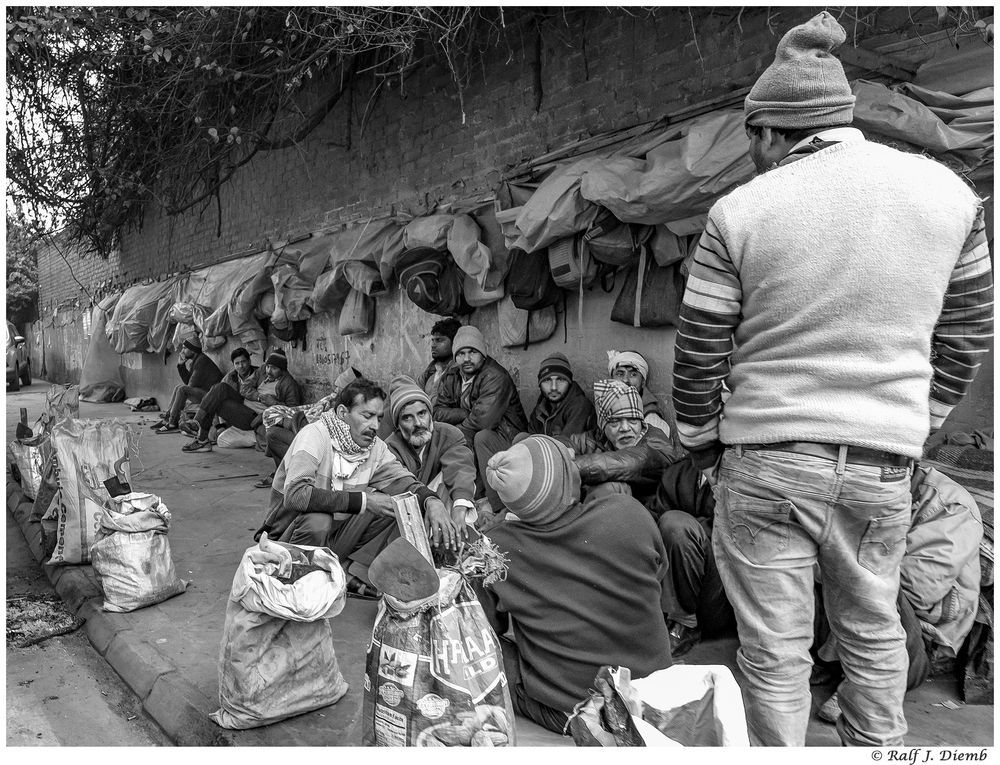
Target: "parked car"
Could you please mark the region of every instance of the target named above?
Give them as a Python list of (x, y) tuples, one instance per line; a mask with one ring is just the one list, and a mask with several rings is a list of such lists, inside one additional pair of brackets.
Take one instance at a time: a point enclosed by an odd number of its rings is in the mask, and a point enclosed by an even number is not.
[(6, 360), (6, 373), (7, 383), (11, 391), (18, 391), (22, 385), (31, 385), (31, 371), (29, 354), (25, 338), (19, 334), (11, 322), (7, 320), (5, 330)]

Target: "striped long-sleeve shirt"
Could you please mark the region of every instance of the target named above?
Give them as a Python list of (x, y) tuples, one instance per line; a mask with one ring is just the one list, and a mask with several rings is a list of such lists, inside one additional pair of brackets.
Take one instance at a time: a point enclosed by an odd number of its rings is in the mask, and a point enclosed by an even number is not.
[[(767, 246), (714, 207), (691, 265), (676, 336), (673, 397), (679, 438), (701, 467), (712, 464), (723, 448), (719, 430), (725, 416), (722, 400), (723, 382), (730, 378), (732, 364), (754, 361), (753, 380), (740, 379), (747, 392), (741, 400), (740, 427), (750, 423), (751, 438), (735, 438), (740, 443), (809, 440), (877, 446), (902, 453), (913, 453), (916, 427), (900, 428), (894, 435), (879, 432), (892, 429), (877, 416), (857, 419), (852, 432), (836, 425), (851, 408), (851, 363), (865, 362), (869, 367), (857, 373), (859, 386), (868, 380), (870, 388), (893, 384), (895, 347), (877, 347), (884, 327), (865, 325), (868, 318), (886, 315), (885, 305), (867, 310), (861, 301), (875, 302), (888, 294), (887, 304), (906, 306), (906, 287), (881, 292), (862, 281), (851, 284), (852, 261), (850, 252), (842, 262), (820, 265), (824, 286), (813, 301), (822, 304), (815, 314), (799, 294), (767, 292), (769, 282), (782, 282), (783, 274), (766, 275)], [(944, 291), (943, 306), (930, 335), (931, 385), (927, 428), (937, 428), (966, 393), (992, 338), (992, 270), (980, 204)], [(754, 397), (772, 376), (777, 386), (786, 386), (753, 413)], [(918, 379), (915, 344), (898, 350), (908, 365), (899, 378)], [(767, 204), (781, 206), (781, 200), (756, 199), (752, 188), (737, 201), (745, 206), (762, 205), (757, 214), (768, 217)], [(833, 328), (850, 327), (852, 332), (823, 336), (824, 312), (840, 311)], [(753, 316), (767, 315), (763, 332), (747, 334), (744, 324), (748, 310)], [(741, 259), (748, 250), (756, 253), (755, 272), (748, 282)], [(822, 364), (836, 365), (840, 342), (847, 348), (848, 368), (831, 371)], [(887, 411), (907, 398), (893, 390), (883, 390)], [(753, 347), (741, 354), (735, 342), (743, 333), (742, 343)], [(878, 253), (864, 261), (867, 269), (878, 263)], [(830, 424), (823, 422), (823, 410), (830, 401)], [(773, 304), (788, 299), (786, 315)], [(816, 416), (802, 415), (804, 399)], [(844, 254), (835, 250), (821, 255), (828, 260)], [(885, 211), (877, 211), (871, 220), (885, 220)], [(865, 332), (871, 334), (873, 350), (865, 345)], [(906, 327), (898, 327), (893, 338), (903, 337)], [(843, 290), (839, 303), (829, 296)], [(930, 284), (936, 277), (926, 277), (921, 285)], [(810, 231), (801, 234), (810, 245)], [(756, 437), (769, 431), (772, 439)], [(869, 392), (868, 404), (878, 397)], [(798, 413), (787, 414), (798, 403)], [(798, 417), (795, 428), (787, 422)], [(802, 350), (803, 361), (793, 352)], [(780, 424), (768, 427), (771, 418)]]

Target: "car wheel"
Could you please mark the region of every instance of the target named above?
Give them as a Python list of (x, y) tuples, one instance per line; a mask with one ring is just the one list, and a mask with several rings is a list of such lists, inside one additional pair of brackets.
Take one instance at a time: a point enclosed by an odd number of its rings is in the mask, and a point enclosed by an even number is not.
[(18, 366), (15, 361), (14, 373), (13, 377), (9, 380), (8, 387), (10, 391), (15, 392), (20, 390), (20, 371)]
[(30, 365), (30, 360), (25, 365), (23, 369), (22, 373), (20, 377), (20, 382), (22, 386), (30, 386), (32, 382), (31, 370)]

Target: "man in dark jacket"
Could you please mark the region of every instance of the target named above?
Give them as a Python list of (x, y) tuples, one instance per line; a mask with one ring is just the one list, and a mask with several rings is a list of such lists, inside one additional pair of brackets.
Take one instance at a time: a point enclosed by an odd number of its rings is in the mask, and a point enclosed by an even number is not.
[(199, 339), (195, 336), (184, 341), (180, 350), (177, 368), (182, 383), (175, 387), (170, 403), (164, 415), (162, 424), (154, 426), (155, 433), (163, 433), (177, 432), (180, 415), (188, 401), (199, 403), (206, 395), (211, 387), (223, 379), (222, 372), (211, 358), (204, 354)]
[[(389, 384), (389, 415), (395, 429), (385, 441), (389, 451), (421, 483), (437, 493), (447, 508), (459, 538), (464, 538), (467, 529), (475, 523), (476, 513), (473, 501), (476, 475), (473, 455), (460, 431), (448, 423), (435, 423), (431, 416), (431, 405), (428, 395), (408, 376), (397, 376)], [(383, 548), (399, 536), (398, 526), (394, 522), (348, 556), (344, 564), (349, 572), (368, 583), (368, 567)], [(366, 516), (360, 515), (347, 523), (359, 525), (365, 524)], [(365, 532), (358, 529), (359, 538)]]
[(568, 435), (592, 430), (596, 424), (596, 414), (592, 403), (579, 385), (573, 379), (573, 373), (569, 361), (566, 356), (560, 353), (553, 353), (541, 363), (538, 375), (540, 395), (530, 418), (530, 426), (533, 433), (551, 436)]
[(250, 353), (245, 347), (238, 347), (231, 352), (231, 359), (233, 363), (233, 368), (223, 377), (222, 382), (239, 391), (243, 383), (250, 381), (253, 375), (257, 372), (258, 368), (252, 364)]
[(613, 484), (614, 489), (632, 495), (641, 502), (645, 502), (656, 492), (662, 470), (680, 457), (664, 432), (644, 421), (642, 402), (638, 391), (633, 387), (617, 380), (597, 380), (594, 385), (598, 427), (594, 431), (569, 436), (560, 440), (572, 447), (585, 491), (589, 491), (598, 484)]
[[(561, 733), (575, 704), (585, 698), (601, 665), (628, 666), (636, 678), (672, 665), (669, 641), (660, 605), (661, 582), (668, 568), (663, 546), (649, 512), (629, 496), (605, 493), (579, 502), (580, 479), (569, 450), (555, 439), (532, 435), (490, 459), (486, 479), (519, 520), (509, 520), (491, 530), (490, 539), (510, 560), (506, 580), (476, 590), (481, 604), (500, 641), (514, 710), (550, 730)], [(513, 640), (503, 637), (512, 625)]]
[(438, 392), (438, 386), (446, 370), (453, 360), (453, 341), (457, 332), (462, 325), (456, 318), (446, 318), (438, 321), (431, 327), (430, 342), (432, 361), (420, 377), (419, 385), (430, 398), (432, 409), (437, 400)]
[(254, 430), (261, 421), (260, 415), (269, 406), (276, 404), (296, 406), (303, 402), (299, 383), (287, 371), (287, 358), (281, 350), (275, 350), (267, 357), (264, 367), (242, 382), (238, 391), (222, 381), (213, 386), (200, 403), (195, 419), (199, 427), (199, 432), (195, 439), (181, 449), (186, 452), (211, 451), (213, 446), (207, 437), (213, 418), (217, 415), (230, 426), (243, 430)]
[(455, 351), (455, 363), (446, 370), (437, 390), (439, 397), (434, 409), (434, 420), (458, 426), (475, 456), (477, 468), (477, 493), (483, 491), (495, 513), (500, 506), (499, 497), (485, 482), (485, 468), (491, 456), (509, 447), (517, 434), (528, 431), (528, 422), (514, 382), (508, 372), (487, 353), (485, 341), (479, 329), (471, 325), (461, 327), (456, 334), (453, 344)]

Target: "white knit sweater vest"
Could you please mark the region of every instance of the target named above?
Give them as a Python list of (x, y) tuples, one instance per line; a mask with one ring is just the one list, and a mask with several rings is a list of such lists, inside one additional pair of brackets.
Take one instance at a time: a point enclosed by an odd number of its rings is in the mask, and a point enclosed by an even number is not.
[(721, 199), (711, 211), (740, 276), (744, 299), (729, 383), (732, 390), (720, 428), (721, 440), (726, 444), (813, 441), (864, 446), (918, 458), (929, 431), (930, 350), (932, 334), (954, 266), (974, 222), (978, 199), (954, 173), (935, 161), (861, 140), (841, 143), (768, 172)]

